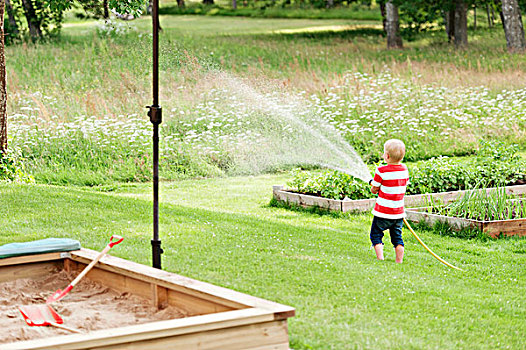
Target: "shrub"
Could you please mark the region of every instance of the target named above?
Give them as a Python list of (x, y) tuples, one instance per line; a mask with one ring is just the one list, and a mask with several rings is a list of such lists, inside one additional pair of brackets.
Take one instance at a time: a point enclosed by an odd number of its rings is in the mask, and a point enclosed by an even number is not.
[(323, 171), (321, 174), (315, 175), (309, 172), (302, 171), (300, 168), (293, 170), (293, 179), (287, 185), (301, 193), (312, 194), (332, 199), (343, 199), (346, 197), (350, 199), (355, 199), (372, 198), (373, 196), (370, 191), (370, 188), (368, 184), (347, 174), (338, 171), (330, 170)]
[(8, 151), (4, 153), (0, 152), (0, 181), (15, 182), (33, 183), (34, 181), (32, 176), (26, 172), (25, 167), (23, 161), (24, 161), (19, 150), (16, 151), (8, 149)]
[[(416, 162), (409, 167), (410, 179), (406, 194), (435, 193), (475, 188), (482, 180), (485, 187), (492, 187), (515, 184), (526, 180), (525, 168), (526, 164), (518, 155), (518, 147), (514, 145), (507, 145), (499, 141), (482, 141), (476, 157), (467, 159), (456, 159), (445, 157), (432, 158), (428, 160)], [(362, 199), (375, 197), (370, 192), (370, 187), (366, 183), (347, 174), (336, 171), (325, 171), (317, 175), (297, 169), (292, 172), (293, 178), (287, 185), (298, 192), (312, 194), (333, 199), (342, 199), (346, 197), (350, 199)]]
[(470, 189), (483, 180), (487, 188), (503, 185), (510, 185), (526, 179), (526, 175), (522, 173), (526, 168), (526, 164), (518, 154), (518, 147), (514, 145), (507, 145), (499, 141), (481, 141), (476, 157), (465, 160), (457, 160), (446, 157), (440, 157), (415, 163), (410, 169), (410, 183), (407, 189), (408, 194), (443, 192), (455, 190)]

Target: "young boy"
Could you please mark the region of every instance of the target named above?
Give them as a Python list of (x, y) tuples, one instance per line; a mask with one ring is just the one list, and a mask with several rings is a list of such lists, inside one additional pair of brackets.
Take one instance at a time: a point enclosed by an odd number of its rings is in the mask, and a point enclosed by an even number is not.
[(405, 145), (401, 140), (395, 139), (390, 139), (384, 145), (384, 151), (383, 158), (388, 165), (378, 167), (375, 173), (374, 178), (370, 181), (372, 193), (378, 194), (375, 206), (372, 212), (374, 216), (371, 228), (370, 237), (373, 246), (378, 260), (384, 260), (382, 239), (384, 235), (384, 231), (388, 229), (391, 237), (391, 241), (395, 249), (396, 259), (396, 263), (403, 263), (404, 245), (402, 238), (403, 217), (405, 217), (404, 206), (404, 196), (409, 179), (407, 167), (401, 163), (405, 153)]

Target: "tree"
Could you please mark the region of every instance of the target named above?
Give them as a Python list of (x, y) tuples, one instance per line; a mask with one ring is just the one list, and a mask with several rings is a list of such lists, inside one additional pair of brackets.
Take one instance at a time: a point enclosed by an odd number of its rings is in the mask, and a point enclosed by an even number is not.
[(400, 35), (399, 20), (398, 8), (393, 2), (393, 0), (388, 0), (385, 5), (386, 13), (386, 21), (385, 25), (387, 37), (387, 48), (402, 48), (402, 39)]
[[(6, 106), (7, 102), (6, 81), (5, 51), (4, 34), (4, 20), (6, 0), (0, 0), (0, 153), (5, 153), (7, 150), (7, 123)], [(125, 1), (113, 0), (109, 0), (109, 7), (120, 13), (128, 13), (137, 16), (141, 13), (141, 9), (144, 5), (144, 0), (131, 0)], [(71, 2), (68, 0), (47, 0), (47, 2), (43, 4), (52, 11), (61, 12), (67, 9), (71, 6)], [(23, 0), (28, 2), (31, 0)]]
[(5, 0), (0, 0), (0, 19), (1, 23), (0, 28), (0, 36), (1, 34), (0, 43), (0, 153), (4, 154), (7, 149), (7, 121), (6, 106), (7, 102), (6, 83), (6, 69), (5, 64), (4, 41), (4, 18)]
[(16, 20), (15, 12), (12, 5), (10, 0), (5, 0), (5, 11), (7, 12), (8, 18), (8, 30), (4, 32), (10, 33), (8, 34), (12, 36), (8, 39), (12, 42), (14, 38), (18, 38), (19, 34), (19, 30), (17, 21)]
[(42, 32), (39, 19), (37, 16), (35, 9), (31, 0), (22, 0), (22, 3), (27, 21), (31, 38), (34, 42), (35, 41), (42, 37)]
[(382, 19), (382, 24), (384, 32), (387, 32), (386, 27), (386, 6), (384, 1), (380, 1), (379, 3), (380, 11)]
[(445, 23), (446, 31), (448, 39), (448, 43), (450, 43), (454, 40), (455, 34), (455, 8), (453, 7), (445, 12)]
[(468, 6), (464, 0), (455, 0), (454, 25), (454, 43), (457, 48), (464, 47), (468, 46), (467, 27), (467, 12)]
[(526, 45), (522, 20), (518, 2), (517, 0), (502, 0), (502, 14), (503, 24), (507, 45), (508, 50), (513, 52), (518, 51), (523, 51), (526, 49)]

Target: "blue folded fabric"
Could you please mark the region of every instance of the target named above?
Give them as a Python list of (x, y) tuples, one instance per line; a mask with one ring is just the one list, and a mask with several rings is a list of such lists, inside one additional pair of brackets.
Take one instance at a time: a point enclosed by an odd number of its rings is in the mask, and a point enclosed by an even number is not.
[(43, 253), (58, 252), (77, 250), (81, 248), (80, 242), (76, 240), (64, 238), (49, 238), (45, 239), (28, 242), (11, 243), (0, 246), (0, 258), (5, 258), (24, 255), (39, 254)]

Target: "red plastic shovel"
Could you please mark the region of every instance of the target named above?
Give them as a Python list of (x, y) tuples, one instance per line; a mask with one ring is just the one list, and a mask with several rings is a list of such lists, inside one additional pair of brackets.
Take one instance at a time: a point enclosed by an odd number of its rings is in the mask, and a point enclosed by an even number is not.
[(112, 247), (122, 242), (123, 241), (123, 237), (115, 235), (112, 235), (108, 244), (99, 254), (79, 275), (63, 290), (58, 290), (51, 296), (46, 300), (46, 303), (49, 304), (60, 300), (66, 296), (73, 288), (93, 267)]
[(61, 317), (50, 305), (44, 304), (37, 305), (29, 305), (18, 307), (23, 316), (26, 322), (30, 326), (53, 326), (62, 329), (77, 333), (81, 333), (79, 330), (62, 325), (63, 321)]

